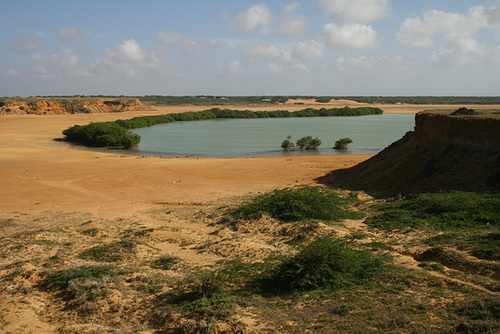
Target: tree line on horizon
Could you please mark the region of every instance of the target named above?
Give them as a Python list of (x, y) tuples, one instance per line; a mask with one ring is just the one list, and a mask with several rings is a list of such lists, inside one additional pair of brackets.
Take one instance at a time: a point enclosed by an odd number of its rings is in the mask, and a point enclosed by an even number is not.
[(459, 104), (463, 105), (474, 104), (488, 105), (489, 104), (500, 104), (500, 96), (332, 96), (320, 96), (300, 95), (278, 96), (222, 96), (206, 95), (184, 96), (156, 95), (135, 96), (115, 95), (86, 95), (56, 96), (53, 95), (49, 96), (15, 97), (0, 97), (0, 106), (3, 101), (14, 100), (45, 99), (61, 101), (61, 99), (83, 99), (116, 98), (138, 98), (142, 103), (153, 106), (176, 105), (202, 105), (207, 106), (224, 105), (247, 104), (273, 104), (284, 103), (291, 99), (308, 99), (313, 100), (319, 103), (327, 103), (333, 99), (339, 100), (340, 99), (349, 100), (361, 103), (401, 104), (429, 104), (433, 105), (448, 104)]

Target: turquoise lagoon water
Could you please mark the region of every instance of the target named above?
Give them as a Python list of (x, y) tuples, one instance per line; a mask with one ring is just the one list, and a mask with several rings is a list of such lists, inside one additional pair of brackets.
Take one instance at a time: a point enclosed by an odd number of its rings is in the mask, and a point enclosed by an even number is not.
[[(313, 154), (375, 154), (413, 129), (414, 125), (414, 114), (387, 114), (381, 115), (346, 117), (279, 118), (211, 120), (170, 123), (132, 130), (142, 137), (137, 154), (154, 154), (172, 156), (231, 157), (282, 155)], [(281, 143), (289, 134), (294, 142), (304, 136), (318, 137), (323, 143), (317, 152), (282, 152), (280, 147)], [(332, 149), (337, 139), (349, 136), (353, 141), (346, 152)]]

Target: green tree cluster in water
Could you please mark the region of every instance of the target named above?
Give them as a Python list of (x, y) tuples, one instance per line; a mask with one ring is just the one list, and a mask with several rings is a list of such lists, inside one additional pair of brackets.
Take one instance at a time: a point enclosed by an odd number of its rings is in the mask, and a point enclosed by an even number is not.
[(85, 126), (75, 125), (63, 131), (63, 133), (68, 141), (80, 143), (92, 147), (122, 147), (128, 149), (138, 146), (141, 139), (139, 135), (132, 133), (125, 128), (114, 122), (103, 122), (101, 123), (91, 123)]

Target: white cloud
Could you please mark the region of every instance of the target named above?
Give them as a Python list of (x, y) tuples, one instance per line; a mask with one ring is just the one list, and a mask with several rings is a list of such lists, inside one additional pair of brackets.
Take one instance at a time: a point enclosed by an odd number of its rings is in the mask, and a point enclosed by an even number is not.
[(372, 22), (381, 18), (390, 16), (390, 0), (319, 0), (319, 7), (325, 14), (329, 15), (331, 14), (340, 20), (346, 22), (363, 22), (365, 23)]
[(437, 10), (428, 10), (419, 17), (405, 19), (396, 36), (398, 41), (402, 44), (412, 47), (419, 47), (423, 48), (438, 47), (438, 49), (433, 51), (431, 61), (437, 64), (445, 64), (449, 62), (464, 64), (484, 58), (489, 51), (485, 44), (481, 43), (477, 38), (478, 33), (483, 29), (498, 31), (499, 23), (495, 18), (498, 15), (496, 7), (488, 8), (478, 6), (470, 8), (467, 14), (462, 14)]
[(280, 65), (275, 63), (271, 63), (268, 67), (268, 71), (275, 74), (278, 73), (285, 73), (295, 72), (302, 73), (309, 72), (309, 69), (303, 64), (295, 64), (288, 66), (284, 67)]
[(265, 3), (259, 5), (255, 5), (251, 7), (245, 12), (239, 14), (237, 18), (233, 21), (233, 25), (242, 31), (247, 32), (260, 28), (259, 34), (266, 35), (270, 32), (270, 26), (273, 22), (274, 18), (270, 10)]
[(278, 73), (282, 71), (283, 69), (280, 65), (273, 63), (272, 63), (268, 66), (268, 70), (272, 73)]
[(29, 53), (38, 52), (44, 49), (43, 44), (39, 40), (39, 35), (35, 33), (24, 33), (13, 42), (11, 46), (13, 49), (20, 53)]
[(176, 32), (165, 32), (157, 35), (156, 38), (156, 43), (159, 48), (162, 49), (166, 46), (178, 46), (182, 47), (183, 52), (185, 56), (190, 56), (202, 53), (207, 49), (211, 47), (218, 47), (223, 51), (227, 45), (224, 42), (216, 40), (212, 41), (206, 40), (193, 40), (189, 39), (186, 35)]
[(306, 65), (302, 64), (295, 64), (291, 66), (291, 70), (292, 69), (299, 72), (309, 72), (309, 68)]
[(177, 32), (162, 32), (164, 33), (159, 33), (156, 37), (156, 39), (157, 43), (162, 44), (182, 44), (187, 38), (185, 35)]
[(73, 28), (61, 28), (56, 34), (56, 38), (62, 42), (68, 42), (88, 37), (88, 34), (84, 31), (75, 27), (71, 27)]
[(285, 35), (295, 35), (293, 36), (299, 35), (306, 31), (308, 25), (308, 21), (306, 17), (299, 15), (293, 14), (301, 5), (296, 0), (295, 2), (286, 6), (284, 10), (284, 15), (281, 19), (280, 26), (278, 30), (279, 33)]
[(254, 61), (259, 60), (269, 60), (278, 59), (282, 61), (288, 61), (291, 57), (290, 53), (286, 51), (275, 45), (269, 44), (256, 39), (252, 39), (243, 44), (243, 52), (246, 57)]
[(69, 49), (65, 49), (61, 54), (53, 54), (48, 56), (39, 54), (35, 54), (30, 57), (31, 68), (30, 70), (31, 74), (46, 79), (53, 79), (61, 77), (70, 77), (87, 78), (91, 76), (87, 70), (83, 68), (81, 56), (78, 52)]
[(321, 33), (327, 36), (327, 45), (330, 47), (359, 48), (372, 48), (378, 45), (377, 37), (377, 33), (371, 26), (363, 24), (357, 23), (342, 25), (338, 25), (334, 23), (328, 23), (322, 29)]
[(148, 68), (154, 65), (154, 62), (148, 62), (147, 57), (147, 52), (141, 49), (138, 43), (133, 39), (125, 40), (120, 44), (111, 49), (106, 49), (106, 58), (96, 60), (91, 67), (91, 71), (98, 76), (102, 76), (111, 74), (120, 77), (124, 75), (130, 78), (135, 77), (137, 71)]
[(13, 79), (17, 79), (19, 75), (19, 71), (16, 70), (11, 68), (6, 71), (7, 76), (11, 77)]
[(454, 43), (458, 43), (464, 39), (468, 40), (473, 39), (478, 30), (486, 24), (485, 18), (477, 9), (472, 9), (467, 16), (462, 14), (446, 12), (438, 10), (431, 10), (424, 13), (422, 17), (408, 18), (402, 24), (397, 34), (398, 41), (403, 44), (414, 47), (429, 47), (441, 41)]
[(302, 41), (295, 43), (293, 47), (292, 56), (294, 59), (305, 60), (309, 60), (317, 58), (323, 58), (325, 55), (325, 45), (321, 43), (314, 40), (309, 41)]
[(347, 70), (351, 71), (355, 69), (359, 69), (361, 68), (365, 70), (373, 67), (376, 62), (380, 62), (380, 60), (377, 60), (371, 57), (363, 56), (358, 57), (347, 58), (343, 57), (339, 57), (336, 61), (337, 68), (342, 71)]
[(228, 69), (231, 74), (235, 74), (242, 71), (242, 67), (240, 63), (238, 61), (234, 60), (235, 61), (231, 61), (228, 65)]
[(145, 51), (142, 50), (137, 42), (133, 38), (128, 40), (124, 40), (123, 43), (117, 46), (112, 49), (107, 49), (106, 51), (107, 59), (112, 62), (123, 63), (136, 63), (144, 59), (145, 55)]

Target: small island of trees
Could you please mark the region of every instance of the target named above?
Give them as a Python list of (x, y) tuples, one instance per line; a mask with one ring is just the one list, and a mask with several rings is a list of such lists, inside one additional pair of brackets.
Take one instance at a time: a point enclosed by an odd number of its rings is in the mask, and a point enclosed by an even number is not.
[(298, 140), (297, 140), (295, 144), (291, 141), (291, 136), (287, 136), (287, 137), (281, 144), (281, 148), (285, 151), (289, 152), (298, 150), (302, 151), (317, 150), (322, 143), (322, 141), (317, 137), (313, 138), (310, 136), (303, 137)]
[(343, 150), (347, 149), (348, 144), (352, 143), (352, 139), (345, 137), (347, 138), (342, 138), (336, 141), (335, 146), (334, 145), (333, 149)]

